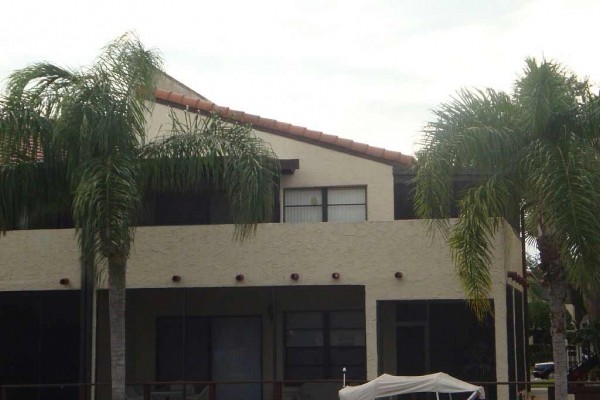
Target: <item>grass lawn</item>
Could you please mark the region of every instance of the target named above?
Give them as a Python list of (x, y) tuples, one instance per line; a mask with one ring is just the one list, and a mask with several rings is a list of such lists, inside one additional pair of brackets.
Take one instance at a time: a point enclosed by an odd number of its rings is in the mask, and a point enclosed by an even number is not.
[(546, 388), (553, 385), (555, 381), (554, 379), (547, 379), (545, 380), (539, 380), (531, 381), (531, 387), (534, 388)]

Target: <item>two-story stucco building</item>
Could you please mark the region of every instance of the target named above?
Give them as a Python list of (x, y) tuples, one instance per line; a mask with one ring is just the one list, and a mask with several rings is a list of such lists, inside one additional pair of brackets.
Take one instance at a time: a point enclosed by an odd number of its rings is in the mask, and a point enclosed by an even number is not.
[[(446, 246), (440, 238), (430, 238), (423, 221), (415, 219), (411, 209), (410, 156), (217, 106), (173, 79), (164, 78), (155, 93), (156, 103), (147, 124), (151, 137), (170, 124), (168, 112), (216, 112), (226, 119), (252, 125), (253, 133), (270, 144), (283, 166), (272, 223), (259, 224), (256, 236), (242, 243), (233, 241), (233, 229), (219, 193), (203, 193), (193, 198), (167, 193), (154, 199), (142, 226), (138, 227), (127, 274), (127, 377), (130, 382), (175, 381), (217, 381), (215, 399), (303, 399), (313, 393), (328, 393), (339, 384), (315, 384), (307, 381), (341, 378), (345, 367), (348, 379), (369, 380), (382, 373), (409, 375), (443, 371), (469, 381), (507, 381), (525, 377), (522, 288), (507, 276), (511, 272), (522, 273), (521, 243), (507, 222), (496, 235), (492, 270), (494, 315), (479, 324), (467, 307)], [(10, 232), (0, 240), (0, 384), (91, 382), (109, 382), (109, 335), (106, 285), (81, 274), (76, 237), (68, 219), (56, 217), (54, 225)], [(76, 389), (9, 389), (15, 398), (77, 398)], [(167, 391), (172, 398), (183, 398), (175, 385), (154, 386), (156, 400)], [(188, 398), (200, 398), (201, 385), (186, 386)], [(99, 387), (94, 395), (105, 399), (106, 387)], [(507, 398), (507, 387), (498, 388), (499, 398)], [(272, 381), (284, 381), (274, 394)]]

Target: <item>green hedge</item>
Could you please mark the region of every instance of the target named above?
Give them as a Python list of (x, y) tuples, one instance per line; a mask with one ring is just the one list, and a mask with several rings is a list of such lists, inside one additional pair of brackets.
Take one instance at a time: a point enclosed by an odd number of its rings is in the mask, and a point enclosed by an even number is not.
[(545, 345), (529, 345), (529, 363), (531, 367), (536, 363), (553, 361), (552, 347)]

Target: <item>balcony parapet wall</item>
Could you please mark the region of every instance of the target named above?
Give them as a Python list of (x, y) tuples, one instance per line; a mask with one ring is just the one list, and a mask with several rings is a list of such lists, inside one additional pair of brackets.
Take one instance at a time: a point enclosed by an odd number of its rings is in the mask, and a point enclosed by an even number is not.
[[(229, 225), (174, 226), (144, 227), (137, 229), (128, 269), (128, 288), (171, 287), (228, 287), (306, 285), (360, 285), (377, 288), (377, 292), (385, 297), (396, 298), (462, 298), (463, 294), (446, 246), (439, 237), (433, 239), (427, 234), (424, 221), (407, 221), (299, 224), (260, 224), (255, 236), (241, 243), (233, 239), (234, 226)], [(0, 240), (0, 291), (27, 290), (66, 290), (79, 288), (79, 257), (74, 230), (31, 230), (10, 232)], [(507, 263), (516, 247), (513, 243), (516, 239), (504, 229), (499, 232), (495, 245), (496, 258), (492, 267), (495, 282), (504, 284)], [(69, 284), (59, 283), (63, 278), (68, 278)], [(236, 279), (242, 273), (244, 280)], [(298, 274), (296, 281), (291, 275)], [(181, 277), (175, 282), (173, 276)]]

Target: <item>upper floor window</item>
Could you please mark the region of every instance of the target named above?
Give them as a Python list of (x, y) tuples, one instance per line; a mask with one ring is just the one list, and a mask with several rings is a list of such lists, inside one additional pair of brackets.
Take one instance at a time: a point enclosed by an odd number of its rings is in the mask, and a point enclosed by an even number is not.
[(360, 186), (358, 187), (332, 187), (301, 189), (286, 189), (284, 192), (284, 222), (325, 222), (330, 221), (334, 222), (341, 221), (347, 222), (364, 221), (367, 219), (366, 197), (366, 186)]

